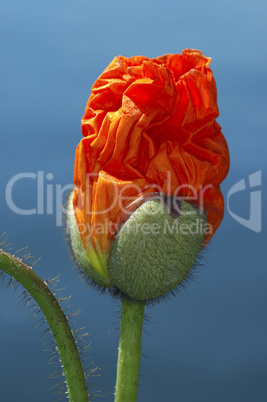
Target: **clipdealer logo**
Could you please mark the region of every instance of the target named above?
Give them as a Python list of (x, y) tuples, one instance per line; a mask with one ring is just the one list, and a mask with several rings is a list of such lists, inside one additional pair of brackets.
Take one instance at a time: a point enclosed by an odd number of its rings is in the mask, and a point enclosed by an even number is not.
[[(52, 183), (54, 176), (51, 172), (46, 174), (42, 171), (36, 173), (30, 172), (24, 172), (14, 175), (8, 182), (5, 189), (5, 199), (9, 209), (16, 214), (23, 215), (51, 215), (55, 214), (56, 222), (56, 226), (62, 226), (63, 222), (63, 216), (66, 212), (64, 205), (65, 194), (74, 189), (74, 185), (70, 184), (64, 185)], [(228, 191), (226, 198), (227, 211), (233, 219), (246, 228), (260, 234), (262, 227), (262, 192), (261, 188), (262, 180), (262, 171), (258, 170), (248, 176), (248, 179), (243, 178), (233, 185)], [(35, 201), (35, 207), (26, 209), (19, 206), (14, 200), (14, 190), (18, 182), (23, 180), (33, 180), (36, 186)], [(250, 209), (249, 218), (245, 218), (232, 211), (230, 205), (230, 199), (239, 192), (243, 192), (245, 197), (249, 197), (250, 203)], [(204, 187), (203, 194), (205, 189)]]

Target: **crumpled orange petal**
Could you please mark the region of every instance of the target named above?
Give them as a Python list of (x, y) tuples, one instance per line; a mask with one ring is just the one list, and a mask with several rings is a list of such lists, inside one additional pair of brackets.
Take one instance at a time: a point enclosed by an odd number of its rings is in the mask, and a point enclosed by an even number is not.
[(140, 56), (130, 58), (116, 57), (95, 82), (81, 123), (83, 138), (77, 148), (76, 153), (74, 178), (75, 188), (73, 203), (76, 219), (85, 248), (88, 242), (104, 253), (116, 230), (122, 210), (132, 201), (144, 193), (163, 192), (168, 195), (190, 197), (193, 193), (196, 199), (192, 202), (203, 204), (208, 216), (208, 221), (212, 226), (213, 230), (206, 240), (208, 241), (219, 225), (223, 217), (224, 207), (220, 184), (227, 174), (229, 167), (229, 157), (228, 148), (220, 127), (215, 120), (218, 116), (216, 85), (209, 65), (211, 60), (197, 50), (185, 49), (181, 55), (166, 55), (153, 60)]

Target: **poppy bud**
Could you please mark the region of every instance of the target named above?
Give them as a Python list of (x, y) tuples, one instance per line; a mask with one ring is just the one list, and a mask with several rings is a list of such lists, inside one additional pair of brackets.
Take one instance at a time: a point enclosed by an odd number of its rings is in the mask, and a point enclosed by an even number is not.
[(109, 275), (113, 284), (130, 297), (137, 300), (144, 300), (153, 299), (164, 295), (171, 291), (185, 279), (193, 265), (203, 245), (204, 238), (207, 231), (207, 218), (205, 213), (192, 205), (183, 201), (176, 205), (168, 206), (168, 201), (172, 201), (172, 197), (166, 197), (167, 205), (159, 199), (152, 199), (147, 201), (138, 208), (123, 225), (113, 242), (110, 256), (109, 269)]
[(143, 301), (158, 298), (168, 293), (174, 289), (186, 278), (194, 264), (199, 253), (204, 244), (204, 239), (208, 231), (206, 213), (197, 207), (177, 198), (162, 196), (152, 196), (144, 201), (122, 224), (114, 239), (109, 253), (104, 256), (101, 252), (97, 253), (89, 244), (85, 252), (77, 226), (71, 201), (68, 206), (68, 225), (73, 253), (80, 267), (93, 283), (103, 288), (110, 288), (115, 289), (133, 299)]
[[(115, 58), (94, 83), (81, 124), (83, 138), (77, 146), (75, 158), (74, 179), (75, 190), (70, 197), (68, 209), (68, 224), (72, 248), (80, 266), (93, 283), (103, 288), (117, 288), (131, 297), (143, 300), (158, 297), (173, 289), (188, 274), (200, 249), (210, 240), (222, 221), (224, 210), (224, 205), (220, 184), (227, 175), (229, 167), (229, 154), (227, 144), (216, 120), (218, 114), (216, 85), (210, 66), (211, 59), (194, 49), (185, 49), (182, 54), (166, 55), (154, 59), (138, 56), (129, 58), (120, 56)], [(180, 228), (194, 226), (198, 220), (210, 229), (201, 233), (185, 235)], [(146, 197), (129, 216), (125, 213), (129, 204)], [(167, 235), (163, 230), (166, 221), (171, 228), (174, 221), (179, 230), (172, 230)], [(145, 235), (144, 231), (159, 227), (159, 235), (154, 234)], [(161, 213), (150, 216), (150, 212), (160, 206)], [(133, 228), (137, 223), (142, 229), (133, 234)], [(153, 198), (155, 194), (164, 194), (161, 200)], [(178, 215), (174, 205), (181, 207)]]

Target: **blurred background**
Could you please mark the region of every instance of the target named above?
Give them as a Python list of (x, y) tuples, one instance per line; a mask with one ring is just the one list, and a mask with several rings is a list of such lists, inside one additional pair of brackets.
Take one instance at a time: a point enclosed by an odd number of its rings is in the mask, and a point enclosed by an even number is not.
[[(26, 247), (33, 256), (41, 258), (36, 270), (43, 279), (59, 276), (60, 296), (70, 296), (71, 312), (82, 311), (75, 319), (74, 328), (84, 327), (91, 345), (88, 362), (100, 368), (98, 375), (90, 378), (91, 391), (101, 395), (104, 401), (113, 401), (119, 331), (119, 302), (99, 294), (81, 282), (70, 260), (61, 227), (56, 226), (56, 203), (72, 181), (75, 149), (81, 138), (80, 123), (92, 84), (115, 55), (156, 57), (165, 53), (180, 53), (185, 48), (196, 48), (212, 58), (211, 66), (217, 84), (220, 115), (218, 121), (228, 142), (231, 158), (231, 171), (221, 187), (226, 200), (229, 195), (230, 208), (226, 208), (224, 220), (205, 252), (205, 264), (193, 283), (176, 297), (146, 310), (150, 320), (144, 326), (143, 350), (138, 401), (226, 402), (266, 401), (267, 350), (266, 346), (267, 333), (266, 310), (267, 300), (266, 237), (266, 215), (257, 200), (250, 205), (249, 175), (258, 172), (257, 188), (252, 188), (265, 206), (267, 156), (266, 80), (267, 50), (266, 2), (262, 0), (227, 0), (223, 2), (190, 0), (186, 2), (149, 0), (124, 1), (84, 0), (33, 1), (3, 0), (1, 4), (1, 84), (0, 233), (7, 232), (14, 251)], [(61, 381), (47, 379), (58, 366), (47, 363), (49, 345), (40, 341), (44, 328), (36, 329), (32, 313), (19, 304), (19, 291), (6, 290), (6, 280), (0, 288), (0, 376), (1, 402), (42, 402), (64, 400), (52, 387)], [(13, 204), (22, 209), (35, 209), (37, 204), (37, 176), (44, 192), (43, 213), (22, 215), (11, 209), (4, 193), (14, 176), (18, 178), (12, 189)], [(233, 186), (243, 179), (247, 189), (231, 194)], [(248, 221), (252, 210), (261, 225)], [(47, 209), (47, 194), (54, 204)], [(20, 179), (17, 175), (26, 172), (29, 178)]]

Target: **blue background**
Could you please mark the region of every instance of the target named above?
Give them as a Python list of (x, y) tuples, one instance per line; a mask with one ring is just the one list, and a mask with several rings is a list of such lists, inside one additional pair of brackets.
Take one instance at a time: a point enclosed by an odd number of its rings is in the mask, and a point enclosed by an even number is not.
[[(184, 47), (195, 48), (212, 57), (212, 67), (217, 84), (220, 113), (219, 121), (229, 145), (231, 160), (231, 171), (221, 187), (225, 196), (235, 183), (258, 170), (262, 171), (262, 199), (265, 207), (266, 179), (266, 130), (267, 124), (266, 101), (266, 73), (267, 57), (266, 0), (227, 0), (223, 2), (190, 0), (186, 2), (153, 0), (129, 2), (122, 1), (84, 0), (32, 1), (4, 0), (1, 4), (1, 83), (0, 233), (7, 232), (14, 251), (27, 246), (30, 253), (41, 259), (36, 270), (44, 280), (60, 275), (61, 296), (71, 295), (71, 311), (82, 310), (73, 327), (85, 327), (91, 347), (89, 354), (92, 367), (99, 366), (101, 375), (90, 378), (93, 392), (101, 391), (105, 401), (111, 401), (116, 371), (116, 359), (119, 331), (119, 302), (86, 287), (74, 270), (67, 251), (61, 229), (56, 227), (55, 214), (21, 216), (11, 211), (5, 199), (5, 188), (13, 176), (22, 172), (53, 174), (53, 180), (45, 180), (45, 184), (64, 186), (72, 182), (75, 149), (81, 137), (80, 121), (94, 81), (115, 55), (156, 57), (165, 53), (180, 53)], [(263, 210), (261, 233), (255, 233), (234, 220), (226, 209), (224, 220), (205, 252), (206, 262), (195, 282), (179, 295), (147, 310), (150, 320), (144, 325), (143, 352), (147, 357), (142, 358), (139, 394), (139, 401), (225, 402), (266, 401), (267, 350), (266, 345), (267, 333), (266, 310), (267, 301), (266, 236), (266, 215)], [(0, 377), (1, 401), (39, 402), (56, 401), (59, 397), (49, 389), (61, 379), (51, 380), (46, 379), (58, 366), (47, 364), (48, 345), (40, 342), (43, 329), (36, 330), (30, 312), (19, 304), (19, 299), (4, 284), (0, 289)], [(15, 184), (13, 195), (14, 202), (22, 208), (36, 208), (36, 180), (24, 179)], [(242, 217), (249, 218), (249, 189), (231, 197), (231, 210)]]

